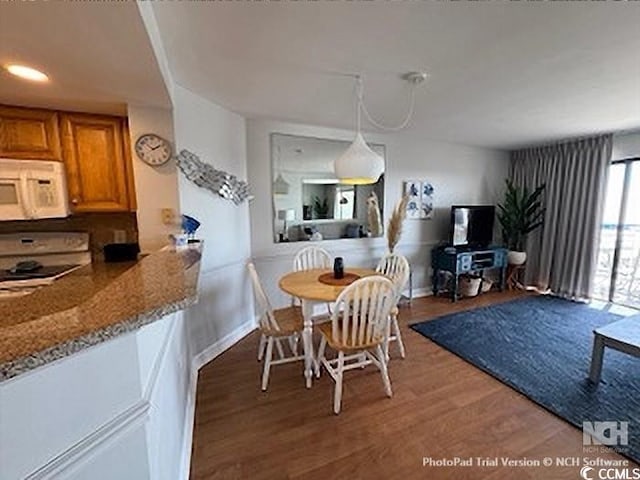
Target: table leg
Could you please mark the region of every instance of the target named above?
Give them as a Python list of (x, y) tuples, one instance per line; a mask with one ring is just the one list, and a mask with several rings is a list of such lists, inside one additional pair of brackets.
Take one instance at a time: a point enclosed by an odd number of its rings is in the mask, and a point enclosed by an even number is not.
[(434, 268), (433, 270), (432, 277), (432, 291), (434, 296), (438, 296), (438, 272), (440, 271)]
[(457, 301), (458, 291), (459, 277), (457, 273), (455, 273), (452, 282), (453, 283), (452, 287), (451, 298), (452, 302), (456, 302)]
[(597, 385), (600, 380), (603, 360), (604, 346), (605, 348), (604, 341), (602, 336), (596, 333), (594, 337), (591, 366), (590, 373), (589, 377), (591, 381)]
[(410, 268), (409, 277), (409, 296), (408, 303), (410, 307), (412, 305), (413, 291), (413, 274), (411, 269)]
[(314, 357), (312, 337), (313, 325), (312, 321), (313, 311), (313, 302), (306, 300), (302, 300), (302, 308), (304, 320), (303, 339), (303, 343), (305, 359), (304, 375), (306, 380), (306, 387), (310, 388), (312, 384), (312, 373), (314, 361)]

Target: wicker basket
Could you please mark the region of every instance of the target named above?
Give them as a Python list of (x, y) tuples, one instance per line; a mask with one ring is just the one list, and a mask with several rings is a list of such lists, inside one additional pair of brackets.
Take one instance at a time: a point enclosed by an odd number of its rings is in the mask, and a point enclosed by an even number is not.
[(489, 292), (491, 289), (493, 285), (493, 283), (492, 281), (487, 279), (483, 279), (481, 285), (481, 292), (484, 293)]
[(464, 275), (459, 277), (459, 295), (466, 297), (473, 297), (478, 295), (482, 280), (480, 277), (475, 277)]

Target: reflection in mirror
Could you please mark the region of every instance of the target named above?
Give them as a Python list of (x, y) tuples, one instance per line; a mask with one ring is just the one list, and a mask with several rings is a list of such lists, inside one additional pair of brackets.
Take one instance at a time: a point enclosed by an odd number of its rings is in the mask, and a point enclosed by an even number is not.
[(317, 179), (309, 180), (302, 179), (302, 192), (303, 220), (333, 219), (348, 220), (356, 218), (355, 203), (355, 191), (354, 186), (335, 183), (330, 180), (320, 183)]
[[(333, 171), (333, 163), (349, 146), (351, 142), (273, 133), (271, 137), (273, 207), (274, 205), (273, 224), (275, 242), (352, 238), (382, 235), (382, 218), (384, 195), (384, 175), (373, 185), (348, 185), (339, 183)], [(372, 149), (385, 158), (385, 145), (369, 144)]]

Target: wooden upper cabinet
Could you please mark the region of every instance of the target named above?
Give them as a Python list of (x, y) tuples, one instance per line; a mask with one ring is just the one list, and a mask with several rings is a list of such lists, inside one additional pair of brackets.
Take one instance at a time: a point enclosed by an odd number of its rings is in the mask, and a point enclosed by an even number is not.
[(135, 210), (135, 195), (133, 187), (133, 177), (128, 137), (126, 118), (97, 115), (61, 113), (60, 119), (61, 123), (63, 154), (67, 172), (69, 196), (73, 212), (100, 212), (131, 211)]
[(54, 111), (14, 107), (0, 106), (0, 157), (6, 158), (23, 159), (62, 160), (58, 120), (58, 114)]

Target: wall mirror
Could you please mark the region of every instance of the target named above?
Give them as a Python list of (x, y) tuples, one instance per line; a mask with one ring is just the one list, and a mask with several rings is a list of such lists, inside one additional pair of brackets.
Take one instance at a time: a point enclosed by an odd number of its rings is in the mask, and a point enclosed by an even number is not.
[[(330, 240), (345, 238), (357, 238), (383, 235), (384, 189), (384, 175), (373, 185), (348, 185), (339, 183), (333, 171), (333, 163), (349, 146), (351, 142), (276, 133), (271, 133), (273, 220), (273, 236), (275, 242)], [(384, 145), (368, 144), (372, 149), (386, 159)]]

